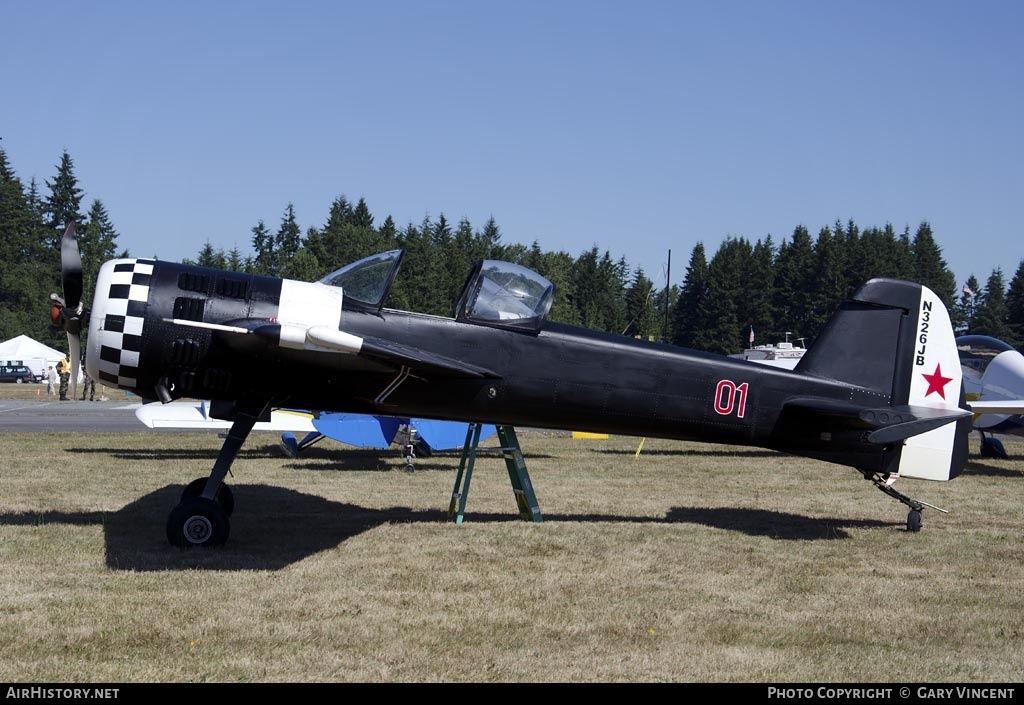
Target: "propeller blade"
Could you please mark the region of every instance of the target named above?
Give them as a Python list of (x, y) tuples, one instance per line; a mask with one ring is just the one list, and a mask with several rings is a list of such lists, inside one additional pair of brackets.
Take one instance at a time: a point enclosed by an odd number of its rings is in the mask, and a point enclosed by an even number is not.
[(77, 399), (77, 382), (79, 374), (80, 362), (81, 357), (80, 350), (80, 339), (79, 334), (68, 332), (68, 346), (71, 365), (70, 387), (72, 399)]
[(77, 238), (74, 222), (69, 222), (61, 240), (61, 269), (64, 299), (65, 305), (71, 314), (78, 312), (80, 306), (83, 287), (82, 263)]

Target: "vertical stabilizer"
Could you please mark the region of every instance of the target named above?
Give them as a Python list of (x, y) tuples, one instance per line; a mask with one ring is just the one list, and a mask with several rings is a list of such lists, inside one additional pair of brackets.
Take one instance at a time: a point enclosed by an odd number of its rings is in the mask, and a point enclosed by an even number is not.
[[(967, 407), (964, 397), (959, 357), (948, 311), (937, 295), (927, 287), (906, 281), (878, 278), (866, 283), (836, 311), (821, 334), (796, 367), (796, 372), (836, 380), (870, 390), (888, 398), (890, 406), (923, 411), (948, 410), (954, 413)], [(886, 451), (886, 471), (906, 477), (939, 480), (948, 480), (960, 474), (966, 461), (968, 436), (971, 430), (971, 416), (963, 416), (936, 429), (910, 437)]]

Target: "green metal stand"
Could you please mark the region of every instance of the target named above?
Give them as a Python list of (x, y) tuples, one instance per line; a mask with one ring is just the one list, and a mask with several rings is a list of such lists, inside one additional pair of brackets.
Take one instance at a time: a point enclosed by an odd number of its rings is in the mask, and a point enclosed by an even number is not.
[[(540, 523), (543, 519), (516, 434), (513, 427), (498, 425), (496, 429), (521, 519)], [(471, 423), (467, 432), (448, 512), (448, 520), (460, 524), (464, 521), (465, 508), (483, 424)]]

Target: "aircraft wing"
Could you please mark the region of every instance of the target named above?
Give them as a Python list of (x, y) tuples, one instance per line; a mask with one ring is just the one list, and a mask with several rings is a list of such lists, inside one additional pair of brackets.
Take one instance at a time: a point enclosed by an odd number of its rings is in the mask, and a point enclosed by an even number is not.
[(403, 420), (391, 417), (381, 417), (358, 414), (334, 413), (322, 413), (318, 418), (313, 420), (313, 425), (318, 432), (327, 437), (345, 444), (361, 448), (373, 448), (384, 449), (390, 446)]
[[(466, 441), (468, 422), (459, 422), (339, 413), (321, 413), (318, 418), (313, 419), (313, 425), (318, 432), (329, 438), (350, 445), (363, 448), (386, 448), (391, 446), (402, 424), (411, 424), (420, 438), (434, 450), (446, 450), (462, 448)], [(496, 431), (494, 426), (487, 425), (482, 428), (481, 439), (491, 437)]]
[(1015, 400), (987, 400), (967, 401), (973, 412), (980, 414), (1024, 414), (1024, 400), (1019, 399)]
[[(421, 438), (434, 450), (448, 450), (462, 448), (465, 444), (469, 423), (420, 419), (412, 419), (411, 423)], [(492, 425), (484, 425), (481, 430), (480, 441), (496, 434), (496, 428)]]
[[(206, 429), (229, 429), (233, 422), (211, 417), (206, 401), (180, 400), (166, 404), (151, 403), (141, 405), (136, 411), (136, 417), (149, 428)], [(271, 420), (267, 422), (257, 422), (253, 430), (286, 432), (287, 431), (307, 433), (315, 431), (312, 413), (295, 410), (276, 409), (271, 412)]]

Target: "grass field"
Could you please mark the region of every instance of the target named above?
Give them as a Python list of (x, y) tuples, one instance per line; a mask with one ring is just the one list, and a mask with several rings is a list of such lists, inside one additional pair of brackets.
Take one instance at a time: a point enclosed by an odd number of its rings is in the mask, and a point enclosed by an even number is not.
[(638, 439), (574, 440), (562, 434), (520, 433), (545, 522), (520, 521), (502, 460), (488, 456), (477, 463), (463, 525), (445, 522), (458, 456), (434, 455), (406, 474), (399, 452), (367, 452), (325, 442), (295, 461), (278, 454), (274, 435), (253, 434), (234, 466), (235, 511), (228, 545), (216, 550), (184, 551), (167, 546), (164, 521), (184, 483), (209, 471), (220, 443), (215, 435), (138, 433), (106, 435), (0, 434), (3, 474), (0, 519), (0, 681), (94, 682), (227, 681), (462, 682), (466, 681), (1017, 682), (1024, 678), (1024, 443), (1006, 442), (1015, 461), (972, 460), (965, 475), (949, 483), (899, 482), (904, 493), (951, 510), (949, 515), (926, 509), (921, 533), (905, 531), (906, 510), (848, 469), (764, 451), (647, 439), (637, 459)]

